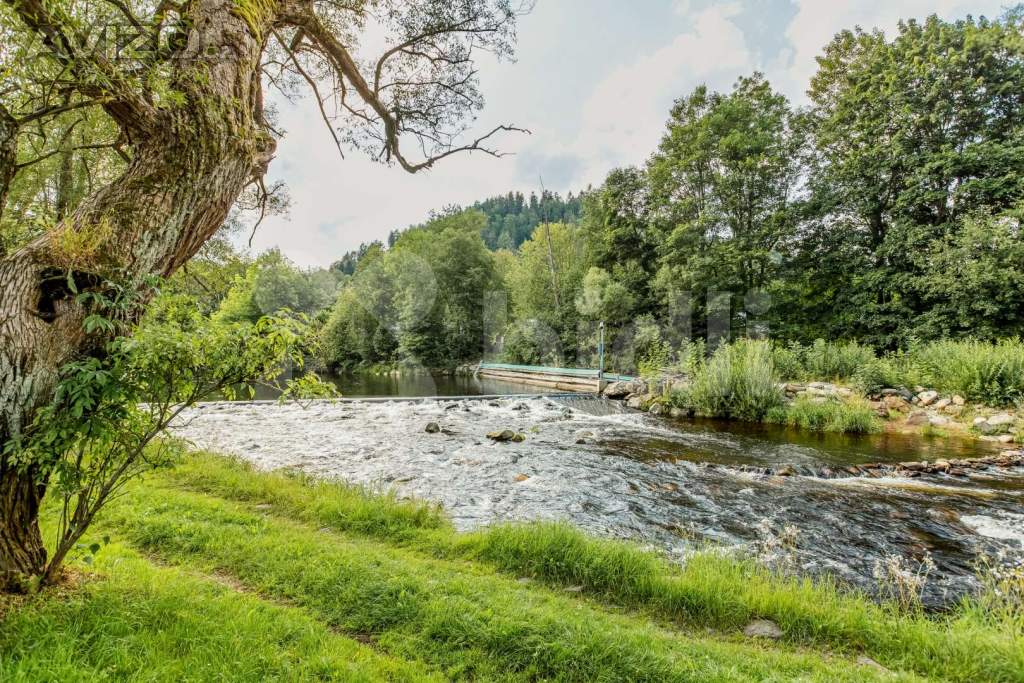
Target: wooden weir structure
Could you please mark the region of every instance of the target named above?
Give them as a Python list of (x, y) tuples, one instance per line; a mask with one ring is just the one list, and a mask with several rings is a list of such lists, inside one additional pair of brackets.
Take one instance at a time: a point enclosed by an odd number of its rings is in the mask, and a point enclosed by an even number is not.
[(596, 369), (582, 368), (564, 368), (481, 362), (476, 369), (475, 376), (497, 379), (549, 388), (561, 391), (600, 393), (608, 383), (620, 381), (630, 381), (635, 377), (604, 372)]

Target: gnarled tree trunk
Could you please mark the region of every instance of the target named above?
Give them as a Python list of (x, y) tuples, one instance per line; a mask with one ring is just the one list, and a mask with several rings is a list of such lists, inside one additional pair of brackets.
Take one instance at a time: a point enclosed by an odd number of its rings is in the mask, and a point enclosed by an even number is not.
[(41, 576), (47, 562), (36, 520), (49, 473), (47, 462), (20, 463), (7, 451), (32, 422), (35, 412), (52, 398), (61, 367), (101, 341), (83, 333), (84, 314), (65, 282), (69, 272), (80, 282), (114, 281), (142, 288), (146, 275), (170, 275), (193, 255), (223, 223), (231, 207), (247, 183), (264, 173), (275, 146), (263, 123), (260, 84), (261, 31), (236, 13), (234, 0), (200, 0), (194, 4), (193, 26), (172, 86), (184, 96), (180, 103), (132, 110), (120, 102), (107, 105), (108, 112), (129, 131), (133, 157), (121, 178), (84, 201), (69, 217), (37, 241), (14, 253), (0, 256), (0, 590), (16, 588), (26, 576)]

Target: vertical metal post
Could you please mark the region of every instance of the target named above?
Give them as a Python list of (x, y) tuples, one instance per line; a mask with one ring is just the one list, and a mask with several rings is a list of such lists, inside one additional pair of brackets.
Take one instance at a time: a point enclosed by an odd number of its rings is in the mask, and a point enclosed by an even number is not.
[(598, 393), (602, 392), (604, 388), (603, 383), (604, 357), (604, 342), (605, 324), (602, 320), (599, 325), (599, 340), (598, 349), (599, 357), (598, 380)]

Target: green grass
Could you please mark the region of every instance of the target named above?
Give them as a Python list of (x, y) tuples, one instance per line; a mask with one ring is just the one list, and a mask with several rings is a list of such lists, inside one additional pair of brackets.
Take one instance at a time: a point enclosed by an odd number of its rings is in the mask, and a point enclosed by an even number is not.
[(23, 604), (10, 607), (0, 626), (0, 680), (7, 682), (125, 680), (172, 681), (307, 681), (444, 680), (418, 664), (382, 655), (370, 647), (339, 634), (301, 609), (272, 603), (178, 568), (157, 566), (129, 548), (116, 544), (107, 546), (99, 556), (98, 573), (76, 589), (34, 596)]
[[(106, 678), (189, 680), (417, 679), (426, 676), (481, 680), (872, 680), (878, 673), (853, 661), (862, 652), (898, 673), (885, 680), (915, 680), (915, 676), (956, 681), (1014, 681), (1024, 679), (1024, 627), (1016, 616), (971, 605), (937, 618), (877, 605), (831, 586), (778, 577), (755, 565), (709, 552), (693, 556), (683, 568), (629, 544), (589, 537), (564, 524), (505, 525), (458, 535), (435, 507), (281, 473), (261, 473), (230, 459), (198, 453), (179, 467), (139, 484), (107, 511), (94, 535), (110, 534), (115, 542), (100, 552), (99, 572), (78, 589), (37, 597), (12, 611), (0, 626), (0, 680), (96, 680)], [(779, 643), (750, 642), (739, 630), (755, 616), (775, 620), (786, 633)]]
[(909, 357), (920, 383), (944, 393), (957, 393), (969, 400), (996, 406), (1010, 405), (1024, 399), (1024, 342), (1018, 339), (1010, 339), (994, 344), (975, 341), (945, 341), (928, 343), (912, 348)]
[[(855, 342), (827, 342), (820, 339), (809, 345), (756, 342), (742, 339), (719, 348), (709, 361), (694, 363), (694, 386), (684, 407), (694, 407), (703, 415), (759, 420), (767, 397), (768, 409), (772, 407), (765, 377), (772, 376), (789, 381), (850, 382), (869, 394), (887, 387), (912, 388), (919, 385), (948, 395), (959, 394), (969, 401), (1000, 407), (1024, 402), (1024, 341), (1012, 338), (993, 342), (970, 340), (947, 340), (913, 344), (897, 353), (882, 354)], [(741, 400), (744, 390), (758, 399), (750, 404)], [(762, 387), (754, 394), (746, 387)]]
[[(756, 617), (772, 618), (784, 628), (788, 640), (796, 644), (852, 653), (864, 652), (888, 666), (956, 680), (1019, 680), (1024, 674), (1024, 623), (1003, 620), (993, 625), (980, 618), (981, 612), (966, 605), (962, 611), (931, 619), (845, 593), (834, 586), (775, 576), (753, 563), (735, 560), (711, 552), (694, 555), (682, 569), (655, 554), (621, 542), (590, 537), (565, 524), (540, 523), (525, 525), (500, 525), (465, 535), (431, 525), (409, 526), (401, 533), (389, 535), (403, 546), (439, 558), (482, 562), (513, 577), (529, 577), (552, 586), (572, 586), (601, 601), (647, 613), (680, 625), (734, 632)], [(178, 485), (220, 497), (271, 505), (272, 512), (319, 527), (351, 529), (347, 522), (329, 511), (345, 508), (348, 496), (366, 501), (365, 492), (338, 484), (319, 484), (312, 493), (303, 481), (281, 473), (255, 473), (247, 464), (215, 456), (199, 455), (167, 475)], [(376, 499), (385, 507), (393, 504), (393, 499)]]
[(772, 361), (776, 371), (783, 380), (792, 381), (812, 380), (837, 382), (850, 380), (865, 366), (870, 364), (877, 358), (874, 349), (854, 342), (828, 342), (822, 339), (816, 339), (813, 344), (805, 345), (796, 342), (785, 345), (776, 343), (771, 346)]
[(807, 397), (799, 397), (790, 405), (773, 409), (765, 418), (767, 422), (774, 422), (816, 432), (875, 433), (881, 431), (883, 427), (882, 422), (870, 405), (862, 399), (840, 400), (827, 400), (819, 402)]

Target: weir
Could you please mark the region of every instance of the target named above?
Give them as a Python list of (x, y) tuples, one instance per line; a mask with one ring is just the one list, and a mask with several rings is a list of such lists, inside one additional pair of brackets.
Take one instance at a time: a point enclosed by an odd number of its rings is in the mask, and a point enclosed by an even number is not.
[(609, 382), (630, 381), (635, 377), (604, 372), (598, 369), (584, 368), (566, 368), (481, 362), (475, 372), (475, 376), (499, 379), (572, 392), (600, 392)]

